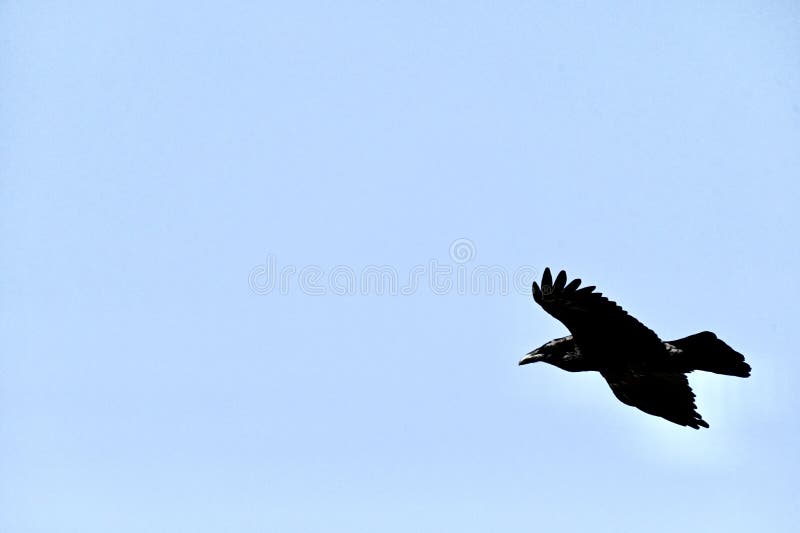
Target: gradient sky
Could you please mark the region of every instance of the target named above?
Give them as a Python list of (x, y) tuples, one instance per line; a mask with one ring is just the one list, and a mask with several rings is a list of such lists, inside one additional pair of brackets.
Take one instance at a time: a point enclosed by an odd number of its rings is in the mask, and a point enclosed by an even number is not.
[[(800, 9), (794, 1), (611, 3), (559, 2), (191, 2), (79, 3), (3, 2), (0, 14), (0, 530), (9, 533), (180, 532), (793, 531), (800, 518), (798, 307), (800, 166)], [(548, 366), (517, 367), (521, 354), (566, 331), (534, 304), (527, 290), (435, 291), (423, 282), (408, 294), (314, 291), (297, 281), (286, 290), (260, 294), (251, 286), (272, 259), (278, 267), (322, 271), (323, 290), (333, 269), (358, 275), (371, 265), (388, 266), (402, 278), (434, 261), (457, 270), (493, 265), (506, 272), (563, 268), (603, 291), (668, 340), (709, 328), (745, 355), (754, 368), (750, 380), (694, 373), (690, 378), (709, 429), (693, 432), (618, 403), (599, 374), (568, 374)], [(462, 264), (450, 255), (455, 240), (470, 247)]]

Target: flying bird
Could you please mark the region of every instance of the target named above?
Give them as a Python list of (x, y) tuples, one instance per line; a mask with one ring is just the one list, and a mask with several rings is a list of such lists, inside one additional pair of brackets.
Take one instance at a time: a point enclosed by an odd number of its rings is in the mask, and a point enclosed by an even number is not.
[(570, 372), (597, 371), (605, 378), (615, 396), (624, 403), (679, 425), (696, 429), (710, 427), (697, 411), (694, 394), (685, 375), (695, 370), (745, 378), (750, 376), (751, 367), (746, 363), (743, 355), (735, 351), (711, 332), (705, 331), (680, 339), (664, 342), (651, 330), (591, 286), (580, 288), (581, 280), (576, 278), (567, 284), (567, 274), (562, 270), (553, 281), (550, 269), (545, 268), (540, 287), (535, 281), (532, 287), (534, 300), (548, 313), (564, 324), (571, 334), (548, 342), (527, 354), (518, 364), (523, 365), (541, 361)]

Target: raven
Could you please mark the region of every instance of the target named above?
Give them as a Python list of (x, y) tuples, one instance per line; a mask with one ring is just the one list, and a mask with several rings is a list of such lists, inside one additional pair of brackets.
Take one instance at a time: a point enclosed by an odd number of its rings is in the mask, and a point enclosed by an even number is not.
[(571, 372), (598, 371), (606, 380), (615, 396), (624, 403), (679, 425), (697, 429), (709, 426), (696, 410), (695, 397), (685, 374), (697, 370), (748, 378), (751, 370), (744, 357), (707, 330), (681, 339), (664, 342), (651, 330), (591, 286), (580, 288), (581, 280), (575, 279), (568, 283), (566, 273), (562, 270), (553, 281), (550, 269), (545, 268), (540, 287), (534, 282), (532, 288), (534, 300), (547, 312), (565, 325), (572, 335), (553, 340), (528, 353), (518, 364), (522, 365), (542, 361)]

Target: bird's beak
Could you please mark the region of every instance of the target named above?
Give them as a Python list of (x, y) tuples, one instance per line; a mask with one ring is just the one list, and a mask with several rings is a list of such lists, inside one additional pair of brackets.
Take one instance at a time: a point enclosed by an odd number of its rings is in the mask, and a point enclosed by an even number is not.
[(534, 351), (530, 352), (518, 362), (519, 366), (536, 362), (542, 360), (542, 355), (538, 353), (535, 349)]

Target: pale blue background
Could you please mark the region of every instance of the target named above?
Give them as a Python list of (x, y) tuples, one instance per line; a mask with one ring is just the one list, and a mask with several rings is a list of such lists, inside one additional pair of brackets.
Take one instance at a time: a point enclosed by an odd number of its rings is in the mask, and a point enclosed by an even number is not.
[[(343, 2), (289, 3), (135, 2), (122, 8), (107, 2), (3, 2), (0, 9), (0, 532), (256, 532), (791, 531), (800, 519), (798, 388), (798, 201), (800, 197), (800, 8), (794, 1), (754, 1), (666, 3), (659, 8), (636, 2)], [(447, 262), (450, 242), (463, 236), (476, 244), (475, 264), (553, 266), (594, 283), (668, 340), (709, 328), (747, 355), (755, 370), (750, 380), (703, 375), (690, 377), (711, 430), (695, 432), (620, 405), (597, 374), (567, 374), (549, 366), (516, 367), (521, 354), (566, 331), (523, 294), (436, 296), (424, 287), (411, 296), (255, 295), (248, 287), (249, 272), (273, 253), (281, 265), (393, 265), (401, 272), (434, 258)]]

